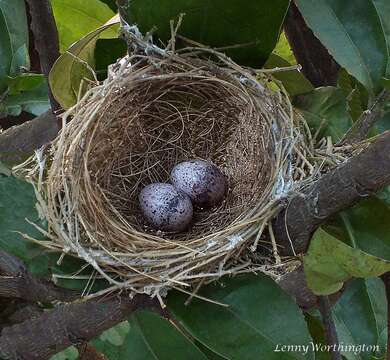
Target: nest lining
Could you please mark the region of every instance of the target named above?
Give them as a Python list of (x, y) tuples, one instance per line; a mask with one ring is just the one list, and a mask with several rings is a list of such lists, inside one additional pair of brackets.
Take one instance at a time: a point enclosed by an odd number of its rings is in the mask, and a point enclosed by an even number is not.
[[(198, 55), (206, 49), (190, 50), (179, 55), (173, 51), (164, 56), (160, 54), (137, 54), (123, 59), (111, 67), (109, 78), (102, 84), (90, 89), (80, 101), (63, 115), (63, 129), (52, 145), (45, 165), (42, 154), (37, 154), (35, 166), (28, 173), (36, 189), (42, 214), (48, 220), (49, 230), (45, 234), (52, 240), (42, 245), (83, 258), (116, 289), (124, 288), (159, 296), (169, 288), (189, 289), (192, 285), (209, 281), (226, 274), (253, 271), (263, 271), (274, 275), (289, 266), (288, 258), (284, 264), (278, 256), (269, 221), (278, 212), (280, 198), (304, 179), (318, 170), (303, 155), (313, 149), (304, 136), (303, 119), (294, 114), (287, 95), (282, 91), (272, 91), (264, 84), (269, 78), (264, 75), (265, 81), (259, 81), (250, 70), (242, 68), (218, 52), (214, 52), (217, 62)], [(170, 234), (153, 231), (145, 224), (138, 207), (137, 196), (142, 187), (153, 182), (166, 182), (173, 166), (179, 162), (193, 158), (209, 160), (218, 165), (228, 179), (229, 189), (226, 198), (220, 206), (210, 210), (197, 209), (190, 231), (179, 234)], [(267, 243), (267, 257), (257, 251), (262, 243)]]

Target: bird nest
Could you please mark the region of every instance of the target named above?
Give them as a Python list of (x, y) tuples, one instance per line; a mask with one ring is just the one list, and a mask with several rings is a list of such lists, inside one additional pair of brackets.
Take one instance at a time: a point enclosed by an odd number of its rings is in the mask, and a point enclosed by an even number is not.
[[(280, 198), (314, 170), (303, 155), (307, 149), (303, 120), (294, 113), (288, 97), (282, 87), (268, 86), (273, 79), (267, 72), (259, 73), (241, 67), (219, 52), (204, 48), (194, 49), (154, 51), (149, 45), (148, 51), (133, 53), (110, 67), (108, 79), (88, 91), (77, 104), (63, 115), (63, 129), (47, 151), (37, 153), (29, 177), (36, 189), (41, 213), (48, 221), (47, 240), (42, 245), (81, 257), (111, 284), (110, 290), (123, 288), (159, 296), (172, 287), (194, 294), (199, 285), (227, 274), (260, 271), (276, 275), (286, 270), (290, 261), (279, 257), (270, 221), (280, 209)], [(225, 175), (228, 183), (227, 195), (221, 204), (211, 209), (195, 209), (192, 226), (187, 231), (177, 234), (155, 231), (146, 224), (139, 209), (138, 194), (143, 187), (154, 182), (168, 182), (171, 169), (178, 163), (190, 159), (201, 159), (214, 162)]]

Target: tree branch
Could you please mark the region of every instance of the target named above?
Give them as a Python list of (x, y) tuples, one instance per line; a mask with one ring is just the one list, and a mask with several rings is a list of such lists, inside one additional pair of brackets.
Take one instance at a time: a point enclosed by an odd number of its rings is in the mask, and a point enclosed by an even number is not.
[[(41, 68), (47, 80), (52, 66), (59, 56), (59, 39), (54, 17), (52, 11), (51, 5), (49, 0), (26, 0), (28, 4), (29, 10), (31, 17), (31, 29), (34, 36), (35, 48), (39, 54)], [(49, 98), (52, 110), (55, 115), (60, 108), (60, 104), (55, 100), (49, 85)]]
[(44, 360), (72, 345), (81, 344), (97, 336), (102, 332), (122, 321), (136, 310), (156, 307), (156, 302), (146, 295), (139, 295), (132, 299), (122, 296), (113, 297), (108, 299), (61, 305), (35, 319), (2, 329), (0, 340), (0, 357), (4, 359)]
[(55, 121), (55, 117), (51, 111), (47, 111), (47, 112), (21, 125), (12, 127), (0, 133), (0, 161), (7, 163), (19, 163), (23, 161), (37, 149), (54, 139), (58, 132), (58, 128)]
[(383, 106), (389, 99), (389, 95), (387, 91), (383, 90), (378, 96), (370, 108), (363, 112), (359, 118), (347, 132), (344, 136), (340, 143), (341, 144), (354, 144), (367, 138), (369, 132), (375, 124), (379, 118), (383, 110)]
[(31, 275), (31, 274), (20, 260), (0, 250), (0, 297), (13, 298), (18, 298), (33, 302), (39, 302), (48, 303), (57, 300), (67, 302), (77, 299), (80, 295), (78, 292), (55, 286), (54, 284), (46, 280), (38, 279)]
[(337, 82), (338, 71), (340, 67), (334, 60), (326, 49), (307, 26), (295, 3), (292, 1), (284, 22), (284, 30), (287, 38), (297, 61), (302, 67), (302, 72), (310, 81), (315, 87), (330, 85), (335, 85)]
[(282, 245), (282, 253), (291, 255), (305, 252), (314, 231), (336, 213), (353, 205), (360, 200), (378, 191), (390, 183), (390, 130), (379, 136), (364, 150), (359, 154), (351, 158), (339, 167), (324, 175), (316, 182), (302, 192), (292, 196), (285, 209), (281, 211), (274, 221), (275, 235), (279, 245)]

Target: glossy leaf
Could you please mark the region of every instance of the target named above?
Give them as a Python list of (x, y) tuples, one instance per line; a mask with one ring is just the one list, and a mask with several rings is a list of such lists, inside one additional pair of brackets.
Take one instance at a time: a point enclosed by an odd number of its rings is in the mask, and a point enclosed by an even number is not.
[(351, 247), (339, 240), (320, 228), (315, 233), (312, 239), (307, 253), (304, 258), (304, 267), (307, 283), (310, 289), (317, 295), (328, 295), (336, 292), (342, 288), (344, 282), (352, 277), (366, 278), (379, 276), (390, 270), (390, 262), (368, 254), (356, 248)]
[(77, 349), (73, 346), (72, 346), (57, 354), (51, 357), (50, 360), (75, 360), (79, 359), (79, 353)]
[(40, 85), (46, 81), (44, 75), (40, 74), (25, 73), (19, 75), (15, 77), (8, 77), (8, 82), (7, 80), (10, 95), (14, 95), (19, 94), (24, 91), (28, 91), (32, 90)]
[(306, 22), (337, 62), (366, 87), (371, 92), (377, 92), (381, 87), (380, 81), (390, 70), (389, 66), (390, 40), (390, 2), (386, 0), (355, 0), (352, 7), (350, 2), (343, 0), (297, 0), (296, 3)]
[(121, 13), (129, 24), (137, 24), (143, 33), (150, 31), (153, 27), (157, 27), (156, 37), (165, 43), (171, 38), (170, 19), (177, 19), (181, 13), (185, 13), (182, 25), (179, 31), (180, 34), (190, 39), (213, 47), (230, 46), (257, 42), (257, 44), (240, 48), (227, 50), (227, 54), (239, 63), (259, 68), (264, 64), (277, 42), (285, 14), (289, 4), (289, 0), (249, 0), (244, 3), (239, 0), (183, 0), (179, 1), (165, 0), (121, 0), (120, 5)]
[(319, 131), (319, 138), (326, 136), (331, 136), (334, 142), (340, 140), (352, 124), (352, 120), (348, 110), (347, 100), (343, 90), (335, 87), (320, 87), (309, 93), (297, 97), (294, 102), (294, 106), (301, 111), (313, 133)]
[(93, 346), (112, 360), (132, 359), (133, 360), (169, 360), (173, 359), (204, 360), (208, 359), (194, 344), (166, 320), (151, 312), (142, 311), (132, 315), (128, 322), (121, 323), (119, 327), (112, 328), (104, 333), (97, 339), (92, 342)]
[[(23, 110), (37, 116), (47, 111), (50, 107), (48, 96), (48, 89), (46, 81), (40, 81), (38, 85), (34, 86), (32, 84), (26, 85), (27, 89), (22, 91), (19, 86), (23, 81), (19, 82), (18, 80), (15, 80), (15, 84), (11, 85), (12, 90), (15, 94), (7, 96), (0, 106), (5, 108), (2, 110), (6, 113), (11, 114), (15, 116), (19, 115)], [(32, 86), (32, 88), (28, 89), (29, 86)], [(34, 83), (35, 79), (31, 82)]]
[(0, 73), (0, 92), (4, 91), (6, 87), (6, 79), (8, 75), (15, 75), (20, 69), (20, 67), (28, 67), (28, 59), (24, 56), (20, 56), (20, 53), (25, 49), (28, 42), (28, 36), (27, 21), (25, 9), (25, 5), (23, 0), (0, 0)]
[(49, 75), (49, 82), (54, 96), (63, 108), (67, 109), (76, 103), (82, 81), (86, 79), (93, 80), (95, 77), (93, 70), (95, 63), (94, 58), (94, 54), (96, 42), (102, 32), (108, 29), (118, 29), (118, 20), (106, 24), (90, 33), (74, 44), (63, 54), (57, 60), (53, 66)]
[[(371, 279), (356, 279), (349, 284), (342, 296), (335, 305), (332, 310), (338, 336), (339, 342), (345, 345), (352, 345), (361, 350), (355, 353), (346, 349), (341, 353), (348, 360), (370, 360), (383, 358), (386, 352), (387, 328), (387, 304), (385, 291), (383, 283), (380, 279), (376, 278)], [(375, 351), (371, 346), (377, 346), (379, 351)], [(364, 350), (363, 345), (367, 348)]]
[[(314, 90), (313, 86), (310, 82), (300, 71), (296, 70), (290, 70), (288, 71), (284, 71), (276, 72), (272, 74), (274, 78), (282, 82), (283, 85), (289, 95), (293, 96), (310, 92)], [(280, 68), (291, 66), (291, 64), (287, 61), (281, 57), (273, 53), (272, 53), (263, 67), (267, 69)]]
[[(75, 42), (106, 23), (111, 18), (116, 14), (104, 3), (98, 0), (51, 0), (51, 3), (59, 34), (60, 46), (60, 51), (64, 52)], [(112, 37), (116, 37), (116, 32), (112, 30), (107, 30), (109, 31), (102, 36)]]
[(277, 55), (291, 64), (294, 65), (297, 63), (296, 60), (289, 43), (286, 37), (285, 32), (282, 32), (276, 45), (273, 51), (273, 53)]
[(214, 284), (206, 286), (200, 291), (200, 295), (212, 300), (228, 305), (227, 307), (194, 298), (189, 306), (183, 304), (189, 296), (173, 291), (168, 297), (168, 308), (181, 325), (197, 340), (216, 353), (231, 360), (276, 359), (313, 359), (313, 354), (304, 355), (297, 352), (281, 352), (275, 351), (278, 344), (308, 344), (311, 339), (302, 313), (294, 301), (271, 279), (263, 275), (247, 275), (221, 279), (222, 284)]
[(310, 313), (305, 313), (305, 318), (311, 335), (313, 339), (315, 354), (315, 360), (332, 360), (329, 352), (321, 351), (320, 346), (327, 344), (325, 337), (325, 332), (321, 317), (318, 310), (310, 310)]
[[(79, 270), (85, 264), (82, 261), (66, 255), (61, 265), (57, 265), (57, 261), (60, 255), (56, 253), (48, 253), (41, 247), (23, 238), (19, 233), (26, 234), (39, 240), (44, 240), (43, 235), (32, 225), (25, 220), (27, 219), (45, 228), (45, 222), (40, 220), (36, 209), (36, 198), (32, 186), (28, 183), (11, 176), (8, 177), (0, 175), (0, 249), (9, 253), (21, 259), (34, 274), (41, 276), (49, 275), (53, 271), (59, 274), (64, 274), (68, 275)], [(87, 281), (74, 280), (60, 281), (60, 285), (67, 287), (81, 289), (85, 287)]]
[(377, 196), (361, 201), (359, 204), (348, 210), (343, 212), (339, 218), (338, 225), (344, 229), (343, 238), (353, 246), (376, 257), (390, 261), (390, 208), (387, 202)]
[(120, 58), (126, 55), (127, 51), (127, 47), (125, 42), (121, 39), (117, 38), (113, 39), (97, 39), (94, 55), (96, 61), (95, 68), (95, 72), (97, 77), (99, 81), (103, 81), (107, 76), (107, 69), (109, 65), (114, 63)]
[(43, 251), (42, 249), (30, 242), (24, 240), (16, 231), (28, 234), (39, 239), (42, 238), (41, 234), (31, 225), (24, 219), (28, 218), (31, 221), (41, 224), (35, 206), (36, 201), (33, 189), (31, 185), (25, 182), (12, 177), (0, 176), (0, 249), (10, 253), (20, 258), (28, 264), (33, 263), (35, 258), (39, 257)]
[(350, 75), (348, 73), (345, 69), (340, 69), (339, 73), (338, 78), (337, 86), (341, 88), (345, 92), (345, 96), (347, 100), (348, 111), (353, 121), (355, 121), (360, 117), (362, 113), (368, 106), (368, 93), (360, 83)]

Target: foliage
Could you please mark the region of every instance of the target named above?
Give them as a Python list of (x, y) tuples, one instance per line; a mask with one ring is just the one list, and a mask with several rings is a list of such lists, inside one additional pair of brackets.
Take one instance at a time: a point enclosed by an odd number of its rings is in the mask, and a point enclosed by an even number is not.
[[(63, 108), (67, 109), (76, 103), (80, 92), (84, 92), (88, 85), (88, 81), (92, 82), (96, 82), (96, 76), (94, 70), (95, 61), (94, 57), (96, 42), (101, 34), (107, 30), (111, 30), (117, 27), (118, 21), (111, 22), (102, 26), (85, 36), (69, 48), (55, 63), (50, 73), (49, 82), (54, 96)], [(80, 89), (80, 87), (85, 87)]]
[(0, 42), (1, 46), (0, 59), (0, 114), (8, 114), (18, 116), (22, 111), (26, 111), (35, 115), (39, 115), (47, 110), (49, 106), (48, 97), (48, 90), (43, 78), (39, 76), (26, 73), (29, 69), (30, 65), (28, 51), (28, 35), (27, 22), (25, 10), (25, 5), (23, 0), (0, 0)]
[(112, 360), (120, 360), (125, 359), (144, 360), (154, 359), (163, 360), (179, 359), (198, 360), (207, 360), (207, 357), (182, 333), (177, 329), (168, 321), (151, 312), (142, 311), (132, 315), (128, 322), (124, 322), (102, 334), (100, 337), (92, 342), (95, 348), (107, 356)]
[[(91, 32), (105, 24), (109, 20), (116, 14), (109, 8), (109, 6), (98, 0), (51, 0), (52, 9), (54, 14), (59, 35), (60, 47), (60, 52), (65, 52), (72, 44)], [(117, 36), (116, 31), (110, 29), (101, 36), (111, 38)]]
[(185, 14), (179, 33), (189, 39), (207, 45), (215, 47), (240, 45), (252, 43), (252, 45), (227, 50), (226, 53), (239, 63), (255, 67), (259, 67), (264, 64), (277, 42), (283, 20), (289, 4), (289, 0), (247, 0), (244, 7), (241, 0), (191, 0), (177, 1), (165, 0), (161, 1), (151, 0), (134, 0), (128, 2), (124, 1), (124, 6), (120, 7), (121, 13), (126, 21), (130, 24), (137, 24), (142, 32), (146, 33), (156, 26), (155, 36), (166, 44), (172, 35), (169, 24), (171, 19), (177, 19), (181, 12)]
[(304, 258), (304, 265), (305, 273), (308, 285), (316, 295), (327, 295), (339, 291), (342, 287), (344, 282), (353, 277), (357, 277), (366, 278), (379, 276), (390, 270), (390, 262), (368, 254), (356, 248), (351, 247), (340, 241), (320, 228), (317, 230), (312, 239), (307, 253)]
[[(228, 307), (193, 298), (188, 306), (183, 305), (188, 297), (182, 293), (171, 292), (168, 297), (168, 307), (177, 325), (152, 313), (141, 312), (100, 335), (90, 343), (109, 359), (212, 359), (251, 360), (255, 358), (278, 359), (329, 359), (328, 354), (274, 353), (276, 344), (304, 344), (324, 341), (324, 331), (317, 313), (304, 316), (294, 301), (271, 280), (263, 275), (246, 275), (234, 278), (224, 278), (218, 283), (205, 286), (198, 293), (205, 298), (228, 305)], [(293, 101), (294, 107), (304, 115), (312, 131), (317, 137), (328, 136), (336, 143), (374, 100), (376, 94), (384, 88), (390, 89), (390, 3), (386, 0), (357, 0), (352, 4), (344, 0), (295, 0), (306, 22), (341, 67), (337, 85), (315, 89), (298, 69), (275, 73), (274, 78), (283, 84)], [(383, 358), (387, 339), (387, 304), (383, 283), (376, 277), (389, 269), (390, 251), (390, 191), (388, 187), (376, 195), (341, 213), (315, 234), (304, 260), (308, 284), (316, 294), (332, 294), (344, 285), (346, 290), (332, 310), (340, 342), (347, 344), (379, 344), (379, 353), (342, 353), (347, 360)], [(144, 33), (156, 26), (155, 39), (167, 43), (170, 36), (169, 20), (178, 18), (179, 13), (186, 12), (179, 34), (210, 46), (228, 46), (257, 41), (256, 45), (227, 50), (227, 54), (240, 63), (263, 68), (287, 67), (297, 63), (280, 28), (288, 6), (288, 0), (228, 1), (185, 0), (179, 1), (121, 0), (121, 10), (129, 24), (137, 23)], [(114, 15), (115, 5), (113, 0), (51, 0), (59, 32), (62, 55), (50, 73), (50, 84), (56, 98), (65, 109), (75, 104), (77, 97), (85, 91), (89, 81), (104, 80), (107, 66), (125, 53), (125, 44), (117, 39), (118, 24), (107, 23)], [(48, 88), (42, 75), (29, 73), (28, 32), (24, 0), (0, 0), (0, 113), (17, 115), (24, 111), (37, 115), (48, 109)], [(9, 170), (0, 163), (0, 248), (21, 258), (33, 273), (42, 276), (69, 276), (85, 264), (66, 256), (61, 265), (57, 264), (58, 254), (44, 252), (41, 248), (23, 239), (19, 232), (43, 239), (35, 227), (26, 222), (26, 218), (44, 227), (35, 207), (35, 195), (30, 185), (11, 176)], [(88, 280), (59, 279), (58, 285), (84, 290), (92, 271), (88, 267), (83, 273)], [(390, 102), (370, 136), (390, 129)], [(52, 359), (72, 359), (78, 356), (76, 348), (70, 348)], [(96, 281), (95, 288), (107, 286), (104, 282)]]
[(385, 291), (383, 283), (380, 279), (374, 278), (368, 279), (356, 279), (348, 285), (341, 299), (335, 305), (332, 311), (340, 343), (348, 344), (357, 346), (368, 345), (378, 345), (379, 351), (373, 353), (369, 351), (363, 351), (357, 354), (352, 351), (346, 351), (342, 352), (343, 356), (348, 360), (362, 360), (383, 359), (386, 351), (387, 329), (387, 305)]
[(297, 0), (296, 3), (306, 22), (337, 62), (366, 87), (370, 93), (376, 93), (382, 88), (381, 79), (389, 75), (390, 68), (389, 64), (390, 42), (390, 3), (386, 0), (355, 0), (352, 7), (350, 2), (341, 0)]
[[(292, 97), (298, 95), (307, 93), (314, 90), (313, 85), (305, 77), (299, 70), (294, 70), (275, 72), (273, 75), (274, 78), (282, 83), (288, 94)], [(275, 53), (271, 53), (267, 61), (264, 65), (264, 68), (268, 69), (281, 68), (285, 68), (291, 66), (289, 62)]]
[(339, 141), (352, 124), (352, 120), (348, 111), (347, 104), (347, 100), (342, 89), (334, 87), (321, 87), (296, 98), (294, 102), (294, 106), (301, 111), (313, 133), (318, 133), (317, 138), (331, 136), (334, 142)]
[(221, 280), (221, 284), (214, 284), (203, 287), (199, 294), (207, 299), (228, 305), (227, 307), (207, 302), (194, 298), (189, 306), (184, 306), (187, 296), (176, 292), (171, 293), (168, 298), (168, 307), (178, 321), (191, 335), (205, 346), (224, 357), (233, 360), (251, 360), (255, 358), (280, 359), (312, 359), (314, 354), (287, 353), (275, 352), (276, 344), (308, 344), (311, 339), (303, 316), (293, 299), (282, 291), (274, 281), (263, 275), (246, 275), (233, 278), (225, 278)]

